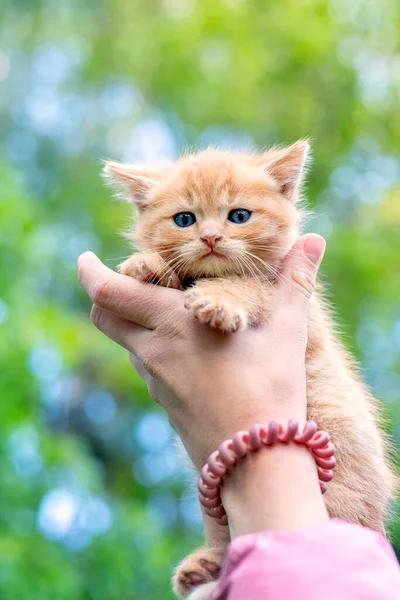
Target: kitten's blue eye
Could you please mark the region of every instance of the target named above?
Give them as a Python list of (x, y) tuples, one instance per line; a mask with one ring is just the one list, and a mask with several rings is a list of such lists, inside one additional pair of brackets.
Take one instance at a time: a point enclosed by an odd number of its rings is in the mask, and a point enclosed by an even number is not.
[(196, 218), (194, 214), (189, 212), (183, 212), (177, 214), (173, 217), (175, 224), (179, 226), (180, 227), (188, 227), (192, 225), (196, 222)]
[(228, 220), (229, 220), (234, 223), (239, 224), (246, 223), (244, 222), (248, 221), (251, 215), (251, 211), (250, 211), (246, 209), (237, 209), (229, 212), (228, 216)]

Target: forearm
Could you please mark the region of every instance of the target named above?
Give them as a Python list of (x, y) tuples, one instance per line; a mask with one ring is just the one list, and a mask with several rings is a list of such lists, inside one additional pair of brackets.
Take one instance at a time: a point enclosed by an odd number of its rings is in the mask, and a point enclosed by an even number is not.
[(237, 463), (226, 478), (221, 491), (223, 503), (228, 516), (231, 538), (250, 533), (268, 530), (296, 529), (326, 522), (328, 517), (319, 485), (315, 462), (309, 451), (303, 446), (293, 443), (287, 444), (277, 444), (253, 453)]

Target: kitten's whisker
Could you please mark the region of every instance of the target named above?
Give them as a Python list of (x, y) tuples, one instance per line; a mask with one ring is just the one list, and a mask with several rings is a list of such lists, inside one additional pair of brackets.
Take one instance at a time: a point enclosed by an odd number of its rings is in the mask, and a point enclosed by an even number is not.
[(246, 270), (247, 270), (247, 274), (249, 277), (249, 275), (254, 278), (256, 278), (256, 276), (254, 272), (251, 264), (249, 263), (242, 257), (240, 261), (243, 265), (243, 269)]
[(126, 260), (132, 256), (132, 254), (129, 255), (120, 257), (117, 257), (104, 259), (104, 263), (108, 263), (112, 261), (119, 261)]
[(174, 270), (175, 274), (178, 269), (183, 269), (190, 260), (190, 258), (188, 259), (184, 257), (180, 256), (179, 256), (174, 259), (169, 262), (171, 263), (166, 263), (166, 267), (159, 272), (158, 277), (163, 277)]
[(279, 270), (274, 267), (263, 261), (258, 257), (252, 254), (252, 253), (247, 252), (245, 253), (260, 261), (266, 269), (268, 273), (263, 273), (257, 266), (253, 264), (253, 265), (262, 276), (269, 281), (268, 274), (272, 275), (272, 277), (276, 280), (281, 281), (285, 280), (289, 283), (289, 280), (279, 272)]
[[(248, 256), (249, 256), (257, 260), (269, 271), (269, 267), (268, 263), (267, 263), (260, 258), (248, 251), (244, 251), (245, 255)], [(262, 273), (261, 269), (257, 268), (265, 277), (265, 273)], [(255, 265), (254, 265), (255, 267), (257, 266)]]
[(274, 265), (269, 265), (268, 267), (271, 273), (273, 273), (275, 277), (278, 281), (285, 281), (290, 284), (291, 283), (289, 279), (285, 276), (282, 273), (279, 268), (272, 266)]
[[(257, 250), (272, 251), (273, 253), (285, 255), (289, 249), (283, 249), (281, 244), (279, 244), (275, 245), (277, 246), (260, 244), (248, 243), (248, 245), (251, 249), (252, 250)], [(248, 240), (245, 241), (248, 242)]]
[(247, 254), (249, 254), (261, 262), (267, 270), (267, 273), (270, 273), (273, 277), (275, 279), (279, 281), (285, 281), (290, 284), (290, 280), (279, 271), (279, 269), (263, 261), (258, 257), (247, 252)]
[(244, 267), (249, 271), (252, 277), (257, 279), (258, 278), (257, 274), (254, 270), (254, 265), (249, 261), (245, 255), (244, 255), (240, 257), (241, 263), (243, 263)]
[(275, 246), (269, 245), (255, 245), (252, 243), (250, 244), (249, 244), (252, 250), (258, 249), (259, 250), (271, 250), (275, 252), (277, 251), (282, 254), (286, 254), (288, 250), (284, 249), (282, 249), (280, 244)]
[(242, 263), (239, 256), (235, 256), (233, 261), (235, 265), (237, 264), (240, 269), (240, 270), (244, 277), (245, 276), (246, 276), (245, 268)]
[(165, 262), (162, 269), (157, 273), (157, 278), (161, 279), (169, 273), (185, 266), (189, 262), (191, 257), (187, 258), (181, 254), (179, 254), (172, 258), (169, 262)]
[[(254, 269), (255, 267), (260, 274), (261, 274), (261, 278), (264, 283), (268, 283), (268, 285), (273, 287), (274, 286), (273, 282), (269, 279), (267, 275), (260, 270), (254, 263), (250, 263)], [(251, 261), (246, 257), (246, 259), (249, 263)], [(254, 278), (258, 278), (257, 276)]]

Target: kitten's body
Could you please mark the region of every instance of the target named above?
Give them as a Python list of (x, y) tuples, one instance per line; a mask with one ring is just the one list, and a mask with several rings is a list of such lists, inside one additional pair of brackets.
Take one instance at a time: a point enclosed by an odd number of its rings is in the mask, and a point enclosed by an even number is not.
[[(154, 279), (163, 285), (178, 287), (187, 277), (195, 281), (185, 292), (185, 305), (200, 321), (226, 332), (234, 332), (256, 324), (266, 319), (272, 307), (278, 270), (282, 259), (298, 235), (302, 214), (297, 205), (300, 182), (308, 148), (306, 142), (299, 142), (287, 149), (270, 151), (261, 155), (244, 155), (211, 150), (184, 158), (174, 164), (152, 169), (143, 169), (110, 163), (106, 164), (106, 174), (120, 185), (139, 207), (139, 219), (135, 237), (142, 254), (135, 254), (121, 265), (121, 272), (146, 281)], [(388, 501), (392, 494), (393, 480), (388, 461), (384, 438), (379, 428), (377, 404), (360, 380), (354, 363), (337, 338), (327, 305), (318, 290), (312, 297), (309, 312), (309, 336), (306, 358), (308, 417), (316, 421), (319, 427), (328, 431), (336, 448), (337, 465), (335, 475), (324, 497), (330, 515), (383, 532)], [(203, 549), (187, 558), (178, 569), (175, 578), (175, 590), (181, 595), (202, 600), (211, 597), (212, 585), (197, 588), (199, 584), (216, 579), (222, 555), (214, 536), (212, 549)], [(173, 220), (174, 214), (183, 213), (196, 215), (196, 222), (187, 227), (178, 227)], [(248, 222), (232, 223), (226, 217), (239, 208), (252, 211)], [(220, 544), (226, 546), (226, 537)]]

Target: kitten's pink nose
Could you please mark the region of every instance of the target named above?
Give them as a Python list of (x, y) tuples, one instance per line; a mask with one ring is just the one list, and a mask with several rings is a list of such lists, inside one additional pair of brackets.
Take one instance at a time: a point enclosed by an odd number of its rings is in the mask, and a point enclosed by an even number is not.
[(200, 238), (211, 250), (213, 250), (219, 240), (220, 241), (222, 238), (222, 236), (212, 235), (206, 235)]

